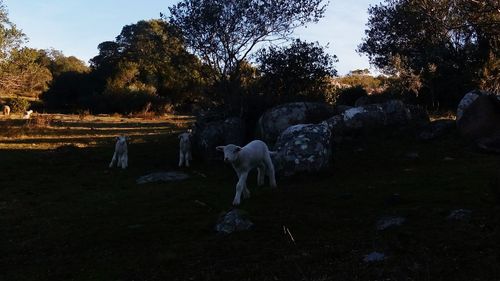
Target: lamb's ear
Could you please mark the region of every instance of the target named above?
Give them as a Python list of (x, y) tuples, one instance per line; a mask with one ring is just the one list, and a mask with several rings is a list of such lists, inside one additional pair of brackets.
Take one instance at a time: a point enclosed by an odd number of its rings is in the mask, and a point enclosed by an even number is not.
[(116, 135), (115, 140), (118, 141), (119, 139), (118, 135), (117, 137)]
[(216, 150), (221, 151), (225, 150), (224, 149), (224, 146), (218, 146), (217, 145)]
[(241, 151), (242, 148), (238, 146), (237, 146), (235, 150), (235, 152), (237, 152)]

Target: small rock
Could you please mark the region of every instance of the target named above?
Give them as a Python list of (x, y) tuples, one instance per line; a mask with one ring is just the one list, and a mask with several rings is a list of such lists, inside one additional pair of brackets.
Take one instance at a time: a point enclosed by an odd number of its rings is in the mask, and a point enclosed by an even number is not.
[(379, 219), (376, 224), (376, 229), (380, 231), (384, 230), (393, 226), (398, 226), (402, 224), (406, 221), (406, 219), (402, 217), (383, 217)]
[(353, 194), (349, 192), (344, 192), (346, 193), (342, 193), (336, 196), (339, 199), (344, 199), (346, 200), (351, 199), (353, 198)]
[(386, 259), (386, 257), (384, 253), (376, 252), (377, 251), (373, 252), (364, 256), (363, 261), (368, 263), (373, 262), (378, 262), (382, 261)]
[(127, 226), (127, 228), (132, 229), (138, 229), (143, 227), (143, 225), (141, 224), (134, 224), (136, 225), (131, 225)]
[(246, 218), (246, 214), (244, 211), (237, 209), (233, 209), (228, 212), (221, 214), (214, 229), (219, 233), (226, 234), (230, 234), (236, 231), (240, 231), (249, 230), (254, 225), (251, 221)]
[(141, 177), (136, 180), (136, 184), (141, 184), (157, 182), (166, 182), (179, 181), (184, 180), (189, 178), (189, 175), (182, 172), (172, 171), (168, 172), (158, 172), (149, 174)]
[(386, 204), (390, 206), (393, 206), (398, 204), (401, 203), (401, 195), (398, 193), (393, 193), (395, 194), (391, 194), (385, 201)]
[(417, 152), (409, 152), (405, 154), (405, 157), (409, 159), (415, 160), (420, 158), (419, 153)]
[(447, 219), (452, 220), (462, 221), (466, 221), (470, 220), (472, 213), (472, 211), (467, 209), (458, 209), (451, 211), (450, 215), (447, 218)]

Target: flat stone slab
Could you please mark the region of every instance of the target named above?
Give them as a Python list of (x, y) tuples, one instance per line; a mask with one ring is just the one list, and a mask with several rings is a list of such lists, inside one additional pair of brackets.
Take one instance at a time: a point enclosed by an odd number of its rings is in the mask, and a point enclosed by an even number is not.
[(170, 171), (168, 172), (157, 172), (146, 175), (139, 178), (136, 181), (137, 184), (141, 184), (157, 182), (168, 182), (179, 181), (187, 179), (190, 177), (188, 174), (182, 172), (174, 171)]
[(402, 217), (392, 216), (388, 216), (390, 217), (383, 217), (378, 220), (376, 224), (376, 229), (380, 231), (387, 229), (394, 226), (398, 226), (402, 224), (406, 221), (406, 219)]
[(448, 217), (446, 218), (449, 220), (463, 221), (467, 221), (471, 219), (472, 213), (472, 211), (467, 209), (457, 209), (452, 211), (451, 211)]
[(386, 259), (386, 257), (384, 253), (376, 252), (377, 251), (373, 252), (364, 256), (363, 261), (369, 263), (374, 262), (378, 262), (382, 261)]
[(221, 215), (219, 218), (215, 227), (215, 229), (218, 233), (225, 234), (230, 234), (237, 231), (241, 231), (248, 230), (253, 227), (254, 224), (245, 217), (247, 217), (246, 212), (238, 209), (233, 209), (228, 212)]

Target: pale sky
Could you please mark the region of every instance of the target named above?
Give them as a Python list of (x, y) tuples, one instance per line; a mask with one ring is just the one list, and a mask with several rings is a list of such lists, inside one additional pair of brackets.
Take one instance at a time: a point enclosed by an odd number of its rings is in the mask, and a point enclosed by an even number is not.
[[(97, 45), (102, 42), (114, 40), (124, 26), (143, 20), (159, 18), (160, 13), (168, 14), (168, 8), (179, 1), (173, 0), (144, 0), (140, 1), (120, 0), (3, 0), (9, 12), (9, 18), (30, 38), (27, 46), (42, 49), (52, 48), (63, 51), (66, 56), (74, 55), (86, 62), (97, 54)], [(331, 0), (324, 18), (320, 22), (301, 29), (296, 32), (297, 37), (307, 41), (317, 41), (324, 46), (329, 43), (328, 53), (337, 55), (339, 62), (335, 65), (340, 75), (347, 74), (350, 70), (369, 68), (368, 60), (365, 56), (361, 56), (355, 51), (364, 36), (365, 25), (367, 21), (367, 10), (370, 5), (376, 5), (383, 0)]]

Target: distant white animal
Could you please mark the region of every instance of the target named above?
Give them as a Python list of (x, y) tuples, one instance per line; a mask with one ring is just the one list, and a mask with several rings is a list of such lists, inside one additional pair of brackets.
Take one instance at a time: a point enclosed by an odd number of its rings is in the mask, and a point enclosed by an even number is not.
[(270, 155), (271, 153), (265, 143), (259, 140), (255, 140), (242, 147), (231, 144), (224, 146), (218, 146), (216, 149), (224, 152), (224, 161), (231, 163), (238, 176), (238, 182), (236, 186), (236, 193), (233, 201), (233, 205), (240, 205), (242, 192), (245, 198), (250, 198), (250, 191), (247, 189), (246, 182), (248, 174), (253, 168), (257, 168), (258, 172), (257, 180), (259, 186), (264, 184), (266, 173), (269, 177), (271, 187), (276, 187), (275, 172), (273, 164)]
[(192, 160), (191, 149), (191, 140), (192, 134), (191, 130), (187, 130), (189, 131), (178, 135), (179, 141), (179, 166), (180, 168), (183, 164), (187, 167), (191, 166), (190, 165), (189, 161)]
[(127, 143), (130, 139), (129, 137), (125, 136), (117, 136), (116, 139), (115, 150), (111, 161), (109, 165), (110, 168), (115, 164), (113, 163), (117, 162), (117, 167), (120, 168), (124, 169), (128, 167), (128, 150)]
[(26, 119), (30, 119), (31, 115), (33, 112), (33, 110), (27, 110), (29, 111), (25, 111), (23, 117), (21, 118)]
[(7, 115), (6, 116), (10, 115), (10, 111), (11, 111), (10, 107), (8, 105), (4, 105), (3, 108), (3, 115)]

